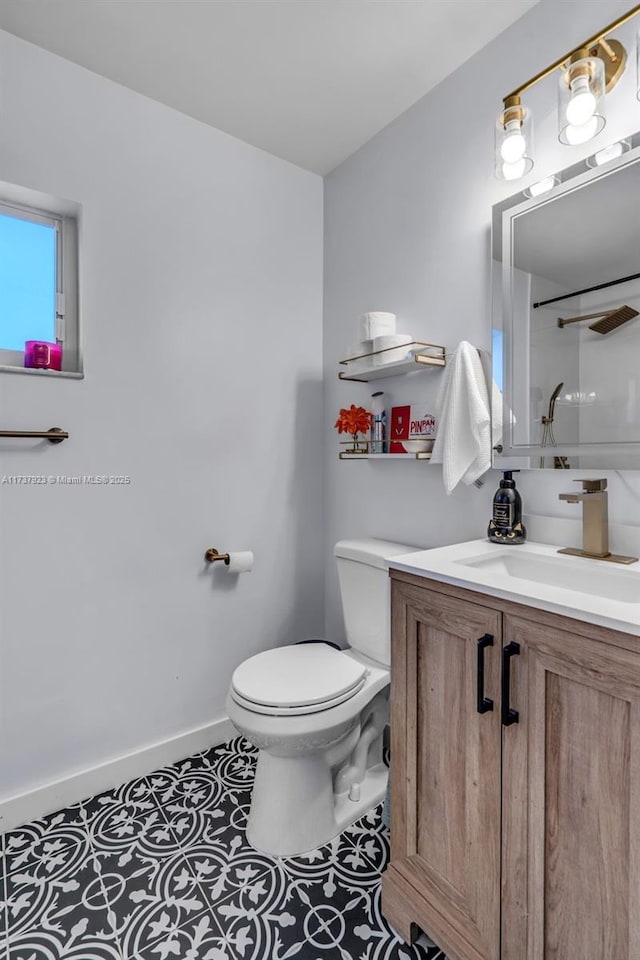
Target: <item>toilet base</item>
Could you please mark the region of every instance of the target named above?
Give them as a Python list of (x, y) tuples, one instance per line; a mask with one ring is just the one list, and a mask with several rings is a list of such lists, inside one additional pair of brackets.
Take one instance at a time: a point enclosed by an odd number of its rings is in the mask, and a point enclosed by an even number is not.
[[(382, 762), (368, 768), (359, 788), (336, 795), (333, 788), (332, 771), (323, 756), (297, 757), (279, 757), (260, 750), (247, 829), (247, 839), (256, 850), (275, 856), (294, 856), (306, 853), (330, 841), (349, 825), (369, 811), (384, 799), (388, 777), (388, 768)], [(360, 794), (356, 799), (350, 799), (350, 794)]]

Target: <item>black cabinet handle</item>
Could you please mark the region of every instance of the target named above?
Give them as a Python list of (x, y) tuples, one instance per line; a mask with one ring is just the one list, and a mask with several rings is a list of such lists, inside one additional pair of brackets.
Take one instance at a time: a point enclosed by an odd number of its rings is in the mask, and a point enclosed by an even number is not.
[(519, 722), (519, 712), (510, 707), (510, 661), (512, 657), (520, 654), (520, 644), (514, 641), (512, 641), (503, 648), (502, 655), (502, 692), (501, 713), (502, 725), (507, 726)]
[(493, 710), (493, 700), (484, 696), (484, 651), (486, 647), (493, 646), (494, 640), (493, 636), (488, 633), (477, 639), (477, 712), (482, 714)]

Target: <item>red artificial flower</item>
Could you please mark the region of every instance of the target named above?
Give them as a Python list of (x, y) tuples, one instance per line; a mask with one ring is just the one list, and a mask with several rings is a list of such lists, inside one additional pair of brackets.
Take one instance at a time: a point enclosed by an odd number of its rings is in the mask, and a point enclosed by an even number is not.
[(354, 436), (360, 433), (364, 433), (368, 431), (372, 423), (373, 415), (363, 407), (352, 404), (349, 409), (341, 409), (337, 420), (334, 426), (341, 433), (348, 433)]

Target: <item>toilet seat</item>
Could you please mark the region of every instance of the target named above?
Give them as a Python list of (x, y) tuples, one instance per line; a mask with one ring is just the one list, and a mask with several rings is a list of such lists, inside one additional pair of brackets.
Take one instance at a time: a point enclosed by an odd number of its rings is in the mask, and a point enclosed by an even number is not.
[(323, 644), (302, 644), (273, 649), (256, 655), (245, 661), (234, 671), (231, 687), (231, 695), (238, 704), (253, 712), (274, 716), (308, 714), (326, 710), (351, 698), (364, 686), (368, 673), (366, 666), (343, 653)]

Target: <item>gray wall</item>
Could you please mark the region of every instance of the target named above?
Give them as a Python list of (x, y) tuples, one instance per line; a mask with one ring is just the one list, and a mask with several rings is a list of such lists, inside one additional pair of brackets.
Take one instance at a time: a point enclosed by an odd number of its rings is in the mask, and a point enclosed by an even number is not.
[[(339, 408), (353, 402), (366, 404), (373, 389), (385, 389), (394, 401), (435, 398), (440, 373), (377, 382), (375, 386), (340, 383), (336, 377), (337, 362), (357, 336), (357, 316), (366, 310), (387, 310), (398, 314), (400, 330), (453, 349), (462, 338), (488, 350), (490, 343), (490, 230), (492, 205), (523, 187), (499, 183), (493, 176), (493, 129), (503, 95), (629, 7), (628, 0), (543, 0), (532, 10), (333, 172), (325, 181), (325, 271), (324, 338), (325, 385), (327, 626), (330, 636), (342, 636), (332, 544), (341, 537), (372, 535), (430, 547), (485, 535), (497, 474), (489, 475), (483, 488), (458, 488), (449, 499), (443, 491), (441, 468), (413, 462), (338, 462), (337, 434), (332, 429)], [(535, 181), (640, 127), (640, 105), (634, 95), (635, 72), (631, 58), (624, 80), (607, 99), (609, 122), (597, 141), (571, 150), (557, 143), (555, 74), (527, 94), (527, 104), (534, 110), (537, 164), (528, 180)], [(564, 474), (521, 473), (519, 483), (526, 509), (539, 514), (575, 517), (576, 513), (556, 499), (572, 478)], [(609, 475), (612, 522), (637, 521), (640, 487), (638, 474)], [(633, 51), (633, 24), (618, 32)]]
[[(70, 440), (59, 445), (1, 441), (0, 475), (129, 474), (130, 486), (0, 486), (0, 800), (223, 718), (226, 694), (233, 666), (254, 652), (322, 630), (323, 608), (321, 537), (321, 415), (322, 179), (4, 33), (0, 33), (0, 178), (81, 203), (81, 311), (84, 340), (85, 380), (50, 380), (0, 372), (0, 416), (4, 427), (39, 430), (56, 424), (70, 431)], [(255, 570), (234, 580), (222, 569), (206, 569), (202, 556), (206, 547), (255, 550)]]

